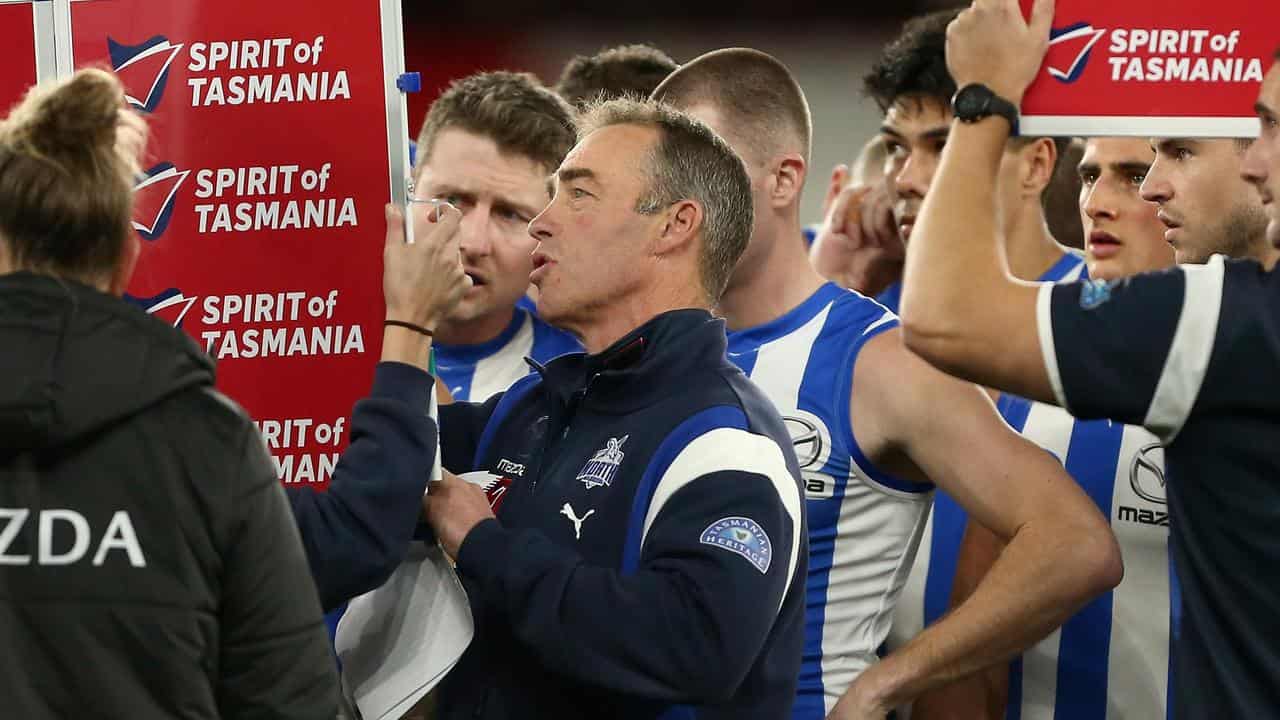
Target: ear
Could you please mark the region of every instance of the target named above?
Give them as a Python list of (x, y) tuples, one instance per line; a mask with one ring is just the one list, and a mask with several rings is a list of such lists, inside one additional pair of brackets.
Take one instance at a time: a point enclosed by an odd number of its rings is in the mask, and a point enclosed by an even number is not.
[(828, 214), (833, 203), (840, 192), (848, 182), (850, 175), (850, 167), (844, 164), (839, 164), (833, 168), (828, 189), (823, 201), (821, 215), (825, 218)]
[(654, 255), (664, 256), (679, 252), (684, 249), (693, 247), (695, 238), (703, 232), (705, 221), (705, 212), (700, 203), (690, 199), (684, 199), (676, 202), (665, 211), (662, 225), (654, 246)]
[(1053, 180), (1057, 159), (1056, 145), (1051, 138), (1040, 137), (1022, 149), (1020, 166), (1021, 184), (1025, 193), (1038, 199)]
[(776, 208), (785, 208), (799, 202), (807, 172), (805, 160), (799, 154), (787, 154), (774, 159), (775, 165), (771, 176), (772, 180), (769, 189), (769, 196), (771, 205)]
[(121, 255), (119, 263), (113, 271), (109, 283), (108, 291), (111, 295), (118, 296), (123, 295), (130, 281), (140, 255), (141, 245), (137, 236), (130, 227)]

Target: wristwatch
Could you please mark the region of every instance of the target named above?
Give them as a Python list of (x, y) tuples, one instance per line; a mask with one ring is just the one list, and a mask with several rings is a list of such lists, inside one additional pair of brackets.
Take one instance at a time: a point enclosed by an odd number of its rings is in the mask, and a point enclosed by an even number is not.
[(1011, 129), (1010, 136), (1019, 135), (1019, 110), (1013, 103), (997, 95), (985, 85), (975, 83), (967, 85), (956, 92), (952, 100), (952, 110), (955, 117), (963, 122), (972, 123), (993, 115), (1003, 117), (1009, 122)]

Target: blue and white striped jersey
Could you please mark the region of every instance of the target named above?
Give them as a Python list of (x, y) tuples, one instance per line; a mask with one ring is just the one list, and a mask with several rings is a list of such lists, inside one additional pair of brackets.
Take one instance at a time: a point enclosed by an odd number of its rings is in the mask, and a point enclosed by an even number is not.
[(530, 368), (523, 358), (528, 357), (542, 363), (569, 352), (581, 352), (581, 346), (573, 337), (539, 319), (534, 312), (517, 305), (511, 322), (497, 337), (487, 342), (475, 345), (449, 345), (438, 342), (433, 344), (438, 375), (446, 384), (455, 400), (482, 402), (496, 393), (504, 391), (529, 373)]
[[(1170, 574), (1163, 451), (1157, 438), (1142, 428), (1105, 420), (1079, 421), (1060, 408), (1004, 394), (997, 407), (1011, 427), (1055, 456), (1111, 521), (1125, 560), (1126, 574), (1121, 586), (1093, 601), (1054, 632), (1010, 664), (1008, 720), (1134, 719), (1166, 716), (1170, 653)], [(953, 499), (939, 491), (919, 555), (895, 617), (889, 647), (897, 648), (947, 611), (967, 516)], [(1080, 257), (1067, 255), (1039, 279), (1045, 282), (1071, 282), (1087, 274)]]
[(775, 405), (787, 425), (800, 465), (806, 492), (810, 554), (807, 584), (805, 643), (794, 718), (824, 718), (855, 677), (874, 661), (888, 631), (892, 612), (927, 517), (932, 488), (893, 477), (871, 464), (857, 444), (850, 416), (853, 370), (860, 350), (870, 338), (898, 325), (897, 317), (869, 298), (828, 283), (794, 310), (765, 325), (729, 333), (728, 359), (738, 365)]

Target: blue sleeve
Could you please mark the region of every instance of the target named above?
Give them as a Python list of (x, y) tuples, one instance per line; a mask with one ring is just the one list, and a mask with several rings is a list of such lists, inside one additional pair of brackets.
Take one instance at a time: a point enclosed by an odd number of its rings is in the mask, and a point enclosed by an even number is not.
[[(804, 545), (798, 481), (784, 468), (764, 473), (738, 469), (709, 470), (690, 478), (663, 478), (653, 496), (637, 566), (630, 572), (588, 565), (575, 550), (554, 543), (536, 529), (507, 530), (496, 519), (483, 522), (468, 535), (459, 551), (458, 570), (473, 581), (469, 586), (546, 665), (592, 685), (648, 699), (672, 703), (713, 704), (733, 696), (757, 659), (777, 620), (790, 583), (803, 569)], [(708, 465), (705, 446), (698, 449), (696, 462), (672, 462), (670, 474)], [(709, 467), (743, 467), (743, 463), (717, 463), (713, 457)], [(774, 468), (782, 466), (781, 450)]]
[(354, 405), (350, 445), (338, 460), (327, 493), (301, 486), (286, 488), (310, 568), (326, 613), (349, 599), (381, 586), (402, 560), (421, 511), (421, 501), (435, 457), (438, 430), (426, 412), (434, 377), (417, 368), (403, 363), (385, 362), (378, 364), (371, 394)]

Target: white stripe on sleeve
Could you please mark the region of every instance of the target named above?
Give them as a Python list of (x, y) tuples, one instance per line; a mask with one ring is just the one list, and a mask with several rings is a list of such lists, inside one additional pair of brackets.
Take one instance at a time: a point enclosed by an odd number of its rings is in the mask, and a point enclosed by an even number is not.
[(1143, 424), (1167, 445), (1175, 438), (1189, 416), (1200, 391), (1214, 347), (1222, 300), (1225, 267), (1222, 255), (1215, 255), (1203, 266), (1181, 265), (1185, 280), (1183, 303), (1172, 343)]
[(1058, 405), (1069, 411), (1064, 391), (1058, 362), (1052, 325), (1052, 294), (1055, 287), (1053, 283), (1042, 283), (1038, 291), (1036, 312), (1038, 332), (1044, 365), (1047, 374)]
[(799, 544), (803, 533), (799, 488), (787, 468), (783, 453), (776, 442), (767, 437), (736, 428), (721, 427), (711, 430), (694, 439), (677, 455), (657, 484), (643, 526), (642, 545), (652, 524), (667, 502), (681, 489), (708, 474), (724, 471), (738, 471), (762, 475), (772, 481), (779, 498), (792, 523), (792, 535), (787, 580), (780, 602), (779, 609), (793, 581), (798, 560)]

